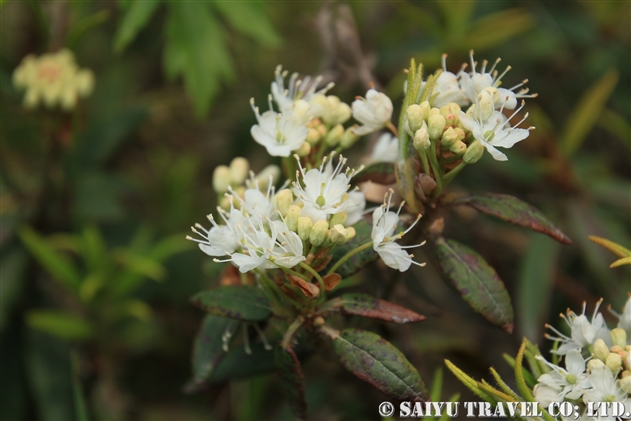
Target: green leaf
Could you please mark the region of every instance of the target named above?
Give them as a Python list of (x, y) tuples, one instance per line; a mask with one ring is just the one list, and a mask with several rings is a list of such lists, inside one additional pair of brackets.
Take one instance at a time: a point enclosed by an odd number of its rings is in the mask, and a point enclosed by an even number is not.
[(253, 286), (243, 285), (238, 286), (222, 286), (214, 290), (200, 292), (191, 298), (192, 304), (211, 314), (222, 317), (226, 317), (242, 321), (251, 322), (263, 321), (269, 318), (272, 314), (269, 301), (263, 290)]
[(469, 32), (466, 37), (468, 47), (477, 50), (485, 50), (501, 44), (513, 37), (529, 29), (534, 26), (535, 20), (532, 15), (523, 9), (518, 8), (514, 8), (487, 15), (472, 24)]
[(369, 165), (353, 178), (353, 183), (359, 183), (368, 181), (384, 185), (396, 183), (395, 168), (393, 163), (383, 162), (379, 162)]
[(220, 383), (229, 380), (247, 378), (257, 375), (274, 371), (276, 366), (273, 352), (265, 347), (263, 343), (257, 343), (251, 346), (251, 353), (247, 353), (243, 346), (232, 348), (221, 361), (212, 373), (209, 382), (212, 383)]
[(45, 239), (29, 227), (23, 227), (19, 233), (21, 238), (26, 247), (44, 269), (57, 281), (75, 293), (78, 290), (81, 280), (80, 276), (70, 260), (65, 256), (52, 248)]
[(508, 195), (489, 193), (486, 193), (456, 198), (451, 204), (469, 206), (483, 213), (496, 217), (505, 221), (537, 231), (548, 235), (558, 241), (565, 244), (570, 244), (573, 242), (536, 208), (512, 196)]
[(304, 388), (304, 377), (302, 373), (300, 362), (292, 348), (286, 348), (278, 345), (275, 350), (275, 360), (279, 375), (281, 379), (281, 386), (288, 401), (293, 414), (297, 420), (306, 420), (307, 407)]
[[(356, 232), (356, 236), (348, 242), (334, 248), (332, 252), (333, 256), (325, 272), (329, 270), (337, 261), (349, 252), (366, 243), (372, 241), (371, 235), (373, 226), (363, 219), (354, 225)], [(353, 256), (341, 265), (336, 271), (343, 279), (347, 278), (358, 272), (370, 263), (374, 261), (379, 257), (371, 246)]]
[(269, 20), (265, 15), (263, 10), (258, 3), (250, 2), (226, 2), (219, 1), (211, 3), (228, 21), (235, 29), (249, 36), (256, 41), (268, 47), (278, 47), (281, 43), (281, 38), (274, 29)]
[(600, 245), (618, 256), (622, 258), (631, 257), (631, 251), (623, 246), (614, 242), (604, 238), (596, 236), (589, 236), (588, 238), (593, 242)]
[(28, 270), (28, 257), (24, 249), (20, 246), (3, 248), (0, 260), (0, 278), (2, 281), (2, 291), (0, 294), (0, 332), (3, 332), (10, 318), (9, 317), (15, 306), (19, 304), (19, 298), (23, 290), (27, 283), (26, 271)]
[(354, 329), (346, 329), (334, 338), (334, 350), (344, 367), (361, 379), (371, 384), (387, 397), (393, 399), (415, 401), (427, 401), (429, 396), (417, 370), (398, 349), (375, 333)]
[(26, 318), (26, 322), (31, 328), (48, 333), (63, 339), (80, 341), (91, 338), (95, 332), (93, 326), (85, 320), (77, 316), (65, 312), (55, 311), (34, 310), (27, 313)]
[(561, 146), (562, 150), (567, 157), (571, 156), (580, 146), (593, 128), (618, 81), (619, 75), (617, 70), (611, 69), (604, 74), (602, 78), (591, 87), (587, 91), (582, 97), (567, 120), (565, 128), (561, 136)]
[(84, 228), (81, 239), (81, 252), (85, 260), (87, 268), (91, 272), (96, 272), (103, 268), (107, 269), (108, 263), (106, 258), (107, 254), (107, 248), (99, 231), (94, 225), (90, 225)]
[(159, 4), (159, 0), (140, 0), (131, 2), (124, 15), (114, 37), (114, 50), (118, 53), (122, 52), (128, 45), (135, 38), (137, 34), (147, 23)]
[(77, 421), (89, 421), (86, 400), (82, 388), (79, 373), (79, 358), (77, 352), (72, 352), (71, 356), (72, 360), (72, 378), (73, 394), (76, 418)]
[(488, 321), (509, 333), (513, 330), (514, 325), (513, 318), (513, 311), (510, 298), (503, 283), (493, 268), (479, 255), (471, 249), (453, 240), (445, 240), (441, 237), (436, 242), (436, 253), (441, 267), (463, 297), (475, 311), (484, 316)]
[(91, 15), (85, 17), (79, 20), (71, 26), (69, 31), (65, 39), (65, 46), (70, 49), (74, 49), (79, 40), (83, 38), (90, 30), (107, 21), (110, 16), (110, 10), (102, 10)]
[(345, 294), (340, 297), (332, 299), (323, 306), (326, 308), (339, 309), (345, 314), (377, 319), (389, 322), (400, 323), (413, 323), (425, 320), (424, 316), (407, 309), (384, 300), (378, 299), (367, 294), (359, 293)]
[(191, 382), (191, 386), (196, 389), (210, 378), (213, 371), (218, 365), (225, 353), (223, 349), (223, 335), (228, 331), (234, 332), (240, 322), (227, 318), (211, 315), (207, 315), (204, 319), (200, 330), (195, 339), (192, 360), (193, 378)]

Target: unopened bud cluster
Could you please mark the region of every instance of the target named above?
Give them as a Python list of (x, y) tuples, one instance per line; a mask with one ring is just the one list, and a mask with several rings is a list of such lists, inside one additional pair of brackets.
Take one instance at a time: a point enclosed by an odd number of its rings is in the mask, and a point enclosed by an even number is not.
[[(214, 168), (212, 181), (213, 189), (217, 194), (219, 198), (219, 203), (222, 208), (228, 210), (231, 205), (229, 198), (224, 194), (228, 193), (235, 195), (243, 199), (246, 189), (253, 188), (264, 192), (277, 183), (280, 176), (280, 168), (275, 165), (270, 165), (264, 168), (260, 173), (256, 175), (251, 171), (249, 162), (246, 158), (240, 157), (236, 157), (231, 162), (229, 166), (221, 165)], [(240, 207), (240, 201), (235, 201), (232, 206)]]

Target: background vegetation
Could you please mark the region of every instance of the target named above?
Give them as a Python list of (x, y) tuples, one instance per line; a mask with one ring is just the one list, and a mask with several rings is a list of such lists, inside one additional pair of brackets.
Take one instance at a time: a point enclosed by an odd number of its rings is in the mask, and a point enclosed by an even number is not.
[[(403, 350), (428, 384), (446, 356), (470, 374), (485, 375), (488, 365), (509, 372), (500, 355), (505, 352), (514, 355), (523, 335), (547, 348), (542, 329), (545, 321), (561, 326), (556, 315), (568, 307), (579, 309), (586, 300), (590, 309), (600, 297), (619, 310), (631, 285), (629, 266), (609, 270), (613, 257), (586, 237), (597, 234), (629, 248), (631, 244), (630, 13), (629, 2), (545, 2), (541, 1), (451, 2), (171, 2), (155, 1), (0, 2), (1, 205), (0, 420), (209, 420), (290, 419), (273, 373), (240, 380), (218, 375), (204, 392), (186, 394), (192, 342), (204, 315), (187, 301), (194, 292), (217, 285), (222, 268), (183, 238), (189, 226), (216, 207), (211, 178), (214, 167), (245, 155), (256, 172), (272, 161), (249, 136), (254, 117), (247, 100), (265, 101), (276, 64), (303, 74), (323, 74), (325, 81), (336, 81), (334, 93), (348, 102), (372, 83), (400, 104), (404, 69), (412, 56), (432, 70), (440, 66), (441, 53), (449, 53), (448, 69), (456, 72), (472, 47), (478, 60), (501, 58), (513, 67), (508, 80), (530, 79), (529, 87), (540, 96), (529, 102), (534, 133), (509, 152), (509, 163), (496, 162), (486, 155), (480, 163), (467, 169), (451, 188), (463, 191), (509, 193), (537, 206), (575, 242), (569, 246), (463, 209), (450, 216), (446, 234), (475, 248), (495, 268), (508, 287), (516, 309), (516, 332), (509, 335), (491, 326), (469, 308), (437, 272), (434, 255), (417, 256), (429, 265), (406, 273), (403, 284), (388, 293), (400, 303), (428, 317), (419, 325), (373, 327)], [(23, 93), (12, 86), (12, 73), (26, 54), (52, 52), (63, 46), (72, 49), (80, 66), (92, 69), (96, 78), (94, 93), (72, 113), (42, 109), (27, 111), (21, 106)], [(313, 419), (378, 419), (377, 406), (384, 398), (325, 357), (330, 349), (304, 362), (307, 398)], [(386, 294), (383, 281), (364, 271), (365, 288), (377, 295)], [(464, 389), (455, 379), (446, 373), (443, 397)], [(356, 145), (355, 163), (369, 148), (370, 142)], [(266, 361), (252, 360), (252, 366), (264, 369)]]

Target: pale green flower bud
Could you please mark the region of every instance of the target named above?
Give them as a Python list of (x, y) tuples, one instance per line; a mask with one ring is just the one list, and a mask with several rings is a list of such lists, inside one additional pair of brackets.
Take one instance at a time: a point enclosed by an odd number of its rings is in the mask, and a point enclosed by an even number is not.
[(428, 128), (429, 136), (432, 141), (434, 141), (440, 138), (442, 134), (445, 127), (446, 122), (444, 117), (438, 113), (434, 114), (430, 113), (427, 124)]
[(309, 128), (308, 133), (306, 140), (309, 144), (313, 146), (317, 144), (320, 140), (321, 139), (321, 135), (317, 129), (313, 128)]
[(424, 101), (420, 104), (419, 104), (422, 110), (425, 121), (428, 117), (430, 113), (431, 107), (428, 101)]
[(341, 224), (342, 226), (346, 223), (347, 219), (347, 213), (345, 212), (338, 212), (340, 213), (333, 214), (329, 222), (330, 226), (333, 227), (334, 225)]
[(293, 102), (292, 112), (293, 110), (293, 115), (296, 119), (300, 119), (304, 118), (306, 113), (310, 110), (311, 106), (309, 103), (304, 100), (297, 100)]
[(336, 224), (327, 232), (327, 236), (330, 242), (334, 244), (343, 244), (347, 239), (347, 233), (345, 228), (340, 224)]
[(620, 328), (614, 328), (610, 333), (611, 338), (614, 346), (619, 346), (623, 349), (626, 345), (627, 337), (626, 332), (624, 329)]
[(248, 176), (250, 169), (249, 163), (247, 159), (242, 157), (236, 157), (231, 161), (230, 165), (230, 169), (231, 185), (239, 185), (243, 184)]
[(447, 126), (456, 124), (460, 121), (458, 117), (461, 110), (460, 106), (457, 104), (452, 102), (440, 108), (440, 113), (445, 118)]
[(276, 184), (280, 176), (280, 168), (276, 165), (267, 165), (256, 177), (260, 190), (266, 190), (268, 187), (271, 180), (272, 185)]
[(431, 108), (427, 116), (428, 119), (430, 117), (428, 116), (440, 114), (440, 109), (436, 107), (432, 108)]
[(334, 126), (325, 137), (324, 140), (327, 146), (332, 147), (336, 146), (340, 142), (342, 137), (344, 134), (344, 128), (341, 124), (337, 124), (339, 125)]
[(296, 232), (298, 223), (299, 216), (302, 209), (296, 205), (291, 205), (288, 209), (287, 213), (285, 217), (285, 221), (287, 225), (290, 230)]
[(224, 195), (219, 202), (219, 206), (224, 209), (226, 210), (230, 210), (230, 199)]
[(291, 205), (293, 204), (294, 200), (293, 193), (288, 189), (284, 189), (276, 194), (275, 199), (276, 203), (276, 207), (279, 211), (284, 218), (287, 214)]
[(499, 93), (497, 89), (493, 87), (487, 87), (482, 90), (488, 92), (493, 101), (494, 104), (496, 104), (500, 102), (500, 97)]
[(478, 141), (474, 141), (467, 149), (463, 157), (463, 161), (467, 164), (471, 164), (475, 163), (480, 160), (483, 155), (485, 149), (483, 145)]
[(487, 120), (491, 116), (495, 109), (494, 104), (494, 100), (491, 93), (487, 90), (483, 90), (478, 96), (479, 106), (481, 114), (481, 120)]
[(311, 145), (307, 142), (306, 141), (301, 145), (302, 146), (295, 151), (295, 152), (299, 157), (303, 157), (309, 155), (311, 151)]
[(457, 127), (454, 129), (457, 135), (457, 140), (464, 140), (466, 136), (464, 130), (461, 128)]
[(467, 146), (464, 142), (460, 141), (456, 141), (450, 148), (449, 150), (455, 154), (460, 155), (466, 153), (467, 147)]
[(620, 388), (624, 393), (630, 394), (631, 392), (631, 372), (627, 371), (623, 372), (623, 374), (625, 373), (629, 373), (629, 375), (623, 376), (619, 382)]
[(354, 227), (348, 227), (346, 228), (346, 232), (347, 238), (346, 236), (346, 241), (348, 241), (355, 237), (356, 235), (356, 231)]
[(407, 108), (406, 114), (408, 125), (411, 131), (415, 132), (420, 129), (422, 124), (424, 123), (425, 115), (423, 112), (423, 108), (420, 105), (414, 104)]
[(442, 135), (441, 140), (441, 145), (444, 149), (448, 149), (453, 145), (455, 144), (458, 139), (456, 138), (458, 137), (456, 131), (451, 127), (450, 127), (446, 129)]
[(231, 175), (230, 168), (225, 165), (219, 165), (214, 169), (213, 174), (212, 182), (214, 191), (219, 194), (225, 193), (230, 185), (231, 179)]
[(302, 241), (306, 241), (309, 239), (310, 235), (313, 225), (313, 223), (310, 218), (306, 217), (299, 217), (297, 227), (298, 234)]
[(587, 368), (592, 372), (597, 369), (605, 366), (604, 362), (599, 359), (592, 359), (587, 362)]
[(593, 352), (594, 356), (604, 362), (605, 362), (607, 358), (610, 353), (609, 347), (606, 345), (603, 339), (598, 339), (594, 342), (593, 347)]
[(310, 233), (309, 240), (313, 246), (318, 246), (323, 245), (325, 241), (327, 236), (328, 229), (328, 222), (324, 220), (318, 220), (313, 226)]
[(340, 142), (340, 146), (345, 149), (350, 148), (359, 138), (360, 137), (353, 133), (352, 128), (348, 128), (343, 134)]
[(420, 129), (416, 131), (415, 136), (414, 134), (413, 144), (416, 150), (420, 152), (423, 152), (429, 149), (431, 146), (430, 138), (427, 125), (424, 121)]
[(608, 355), (606, 360), (605, 363), (608, 368), (616, 375), (621, 368), (622, 366), (622, 359), (620, 355), (612, 352)]

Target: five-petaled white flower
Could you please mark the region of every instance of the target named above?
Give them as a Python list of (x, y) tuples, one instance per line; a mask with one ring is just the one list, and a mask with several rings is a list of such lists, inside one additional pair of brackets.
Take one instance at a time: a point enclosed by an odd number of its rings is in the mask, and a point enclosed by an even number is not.
[(403, 203), (399, 207), (397, 213), (391, 212), (390, 207), (393, 192), (391, 190), (385, 197), (384, 204), (376, 209), (373, 213), (373, 229), (371, 233), (371, 237), (373, 242), (373, 248), (379, 255), (386, 265), (401, 272), (408, 270), (412, 263), (422, 267), (426, 263), (418, 263), (413, 260), (414, 255), (406, 253), (405, 249), (412, 248), (424, 245), (425, 241), (419, 244), (407, 246), (402, 246), (395, 242), (414, 227), (420, 218), (420, 214), (416, 220), (406, 231), (396, 234), (394, 233), (397, 227), (399, 220), (399, 216)]
[(261, 115), (258, 108), (254, 104), (254, 98), (250, 102), (255, 113), (258, 123), (251, 128), (251, 134), (255, 141), (265, 147), (271, 156), (278, 156), (285, 157), (290, 156), (291, 152), (300, 148), (306, 139), (308, 132), (305, 122), (301, 115), (298, 119), (293, 115), (292, 108), (282, 113), (278, 113), (272, 110), (270, 105), (270, 109)]
[[(628, 394), (620, 388), (620, 381), (616, 379), (614, 374), (607, 366), (600, 366), (591, 371), (589, 378), (593, 387), (585, 393), (583, 398), (584, 402), (610, 402), (608, 403), (619, 402), (625, 406), (625, 413), (631, 413), (631, 399)], [(609, 420), (614, 421), (616, 418), (612, 416), (608, 417), (594, 418), (601, 420)]]
[[(625, 330), (627, 334), (627, 338), (631, 340), (631, 295), (627, 301), (625, 305), (621, 314), (619, 314), (611, 310), (610, 311), (619, 319), (617, 327)], [(631, 352), (630, 355), (631, 357)]]
[(312, 82), (310, 76), (307, 76), (303, 79), (298, 79), (298, 73), (294, 73), (289, 77), (287, 89), (284, 85), (284, 81), (289, 72), (282, 70), (282, 65), (278, 65), (275, 70), (275, 80), (271, 84), (271, 93), (281, 112), (291, 111), (294, 101), (301, 100), (308, 102), (317, 94), (324, 94), (334, 86), (334, 83), (330, 83), (320, 90), (316, 90), (322, 79), (322, 76), (316, 76)]
[(450, 103), (453, 102), (461, 106), (469, 105), (469, 102), (459, 83), (459, 79), (457, 75), (448, 71), (447, 70), (446, 62), (447, 54), (443, 54), (442, 59), (442, 71), (436, 80), (436, 84), (432, 93), (435, 97), (432, 103), (432, 107), (441, 107)]
[(194, 233), (202, 237), (202, 240), (193, 238), (187, 235), (186, 239), (199, 243), (199, 248), (205, 253), (211, 256), (223, 256), (232, 254), (238, 249), (242, 238), (242, 232), (239, 227), (246, 223), (247, 217), (243, 215), (242, 211), (234, 208), (233, 203), (233, 197), (229, 195), (231, 208), (229, 212), (219, 207), (217, 209), (224, 223), (221, 225), (217, 224), (212, 214), (206, 215), (213, 226), (208, 230), (198, 224), (191, 228)]
[(388, 96), (373, 89), (367, 90), (366, 98), (358, 98), (352, 104), (352, 111), (353, 117), (363, 125), (352, 129), (356, 135), (364, 135), (378, 130), (384, 127), (390, 121), (393, 110), (393, 106), (392, 102)]
[(542, 361), (553, 370), (538, 377), (538, 384), (544, 385), (554, 390), (559, 390), (553, 401), (560, 401), (565, 398), (570, 399), (579, 399), (586, 391), (592, 387), (591, 383), (586, 373), (586, 363), (579, 350), (574, 349), (568, 352), (565, 358), (565, 368), (550, 363), (540, 356), (535, 356), (538, 360)]

